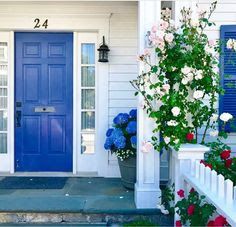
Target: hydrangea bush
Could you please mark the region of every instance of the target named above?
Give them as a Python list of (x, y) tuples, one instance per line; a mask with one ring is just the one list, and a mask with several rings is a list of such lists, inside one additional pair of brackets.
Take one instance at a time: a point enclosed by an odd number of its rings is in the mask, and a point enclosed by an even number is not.
[[(204, 143), (208, 130), (213, 137), (219, 134), (216, 121), (218, 121), (217, 108), (217, 104), (218, 96), (224, 92), (220, 86), (219, 63), (220, 41), (209, 40), (205, 32), (206, 28), (214, 25), (210, 18), (216, 7), (216, 2), (213, 2), (208, 12), (199, 10), (195, 15), (190, 9), (183, 8), (181, 12), (182, 16), (179, 27), (175, 26), (173, 21), (166, 17), (157, 25), (153, 26), (151, 30), (150, 40), (153, 44), (155, 48), (156, 59), (153, 63), (150, 50), (145, 50), (143, 55), (138, 58), (143, 63), (145, 70), (137, 79), (131, 82), (135, 89), (137, 90), (136, 95), (141, 94), (144, 99), (144, 103), (142, 104), (149, 115), (155, 122), (156, 126), (154, 130), (153, 142), (155, 149), (160, 150), (164, 147), (167, 148), (171, 146), (178, 150), (181, 144), (188, 142), (199, 143)], [(232, 120), (232, 114), (225, 113), (220, 116), (223, 125)], [(159, 131), (163, 139), (159, 141), (158, 137), (154, 134)], [(234, 48), (234, 41), (230, 41), (231, 43), (227, 44), (227, 47)], [(202, 134), (201, 141), (198, 134)]]
[(113, 153), (115, 153), (118, 158), (122, 161), (129, 158), (130, 157), (134, 157), (136, 156), (137, 132), (137, 111), (136, 109), (132, 109), (129, 113), (130, 114), (124, 113), (120, 113), (114, 118), (113, 123), (113, 127), (108, 129), (106, 133), (106, 140), (104, 146), (105, 149), (110, 151)]

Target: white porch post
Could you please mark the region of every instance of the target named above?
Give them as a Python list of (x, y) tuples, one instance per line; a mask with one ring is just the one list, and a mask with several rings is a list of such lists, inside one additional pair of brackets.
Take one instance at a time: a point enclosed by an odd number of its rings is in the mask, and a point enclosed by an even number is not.
[[(179, 200), (180, 199), (177, 193), (180, 189), (186, 190), (183, 178), (183, 173), (190, 174), (194, 171), (190, 168), (193, 168), (196, 160), (203, 160), (204, 158), (204, 153), (209, 151), (209, 148), (205, 146), (198, 144), (183, 144), (180, 148), (178, 152), (173, 149), (171, 151), (171, 155), (172, 163), (171, 161), (172, 167), (172, 175), (171, 173), (172, 178), (171, 180), (175, 185), (175, 205)], [(179, 219), (178, 215), (176, 213), (175, 216), (175, 221)]]
[[(151, 141), (152, 132), (153, 128), (153, 122), (149, 119), (144, 110), (139, 106), (142, 101), (142, 97), (140, 95), (138, 106), (138, 137), (137, 160), (137, 182), (135, 186), (135, 202), (137, 208), (156, 208), (158, 203), (160, 202), (161, 191), (159, 187), (160, 175), (160, 155), (157, 151), (153, 150), (151, 152), (145, 153), (142, 152), (142, 141)], [(151, 28), (160, 18), (161, 12), (161, 0), (139, 0), (139, 48), (140, 54), (145, 47), (145, 35)], [(143, 69), (143, 64), (140, 64), (140, 73)]]

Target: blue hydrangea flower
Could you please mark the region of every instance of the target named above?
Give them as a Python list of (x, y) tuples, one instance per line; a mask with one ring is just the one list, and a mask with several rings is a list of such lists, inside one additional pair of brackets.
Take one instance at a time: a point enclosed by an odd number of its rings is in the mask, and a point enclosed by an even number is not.
[(110, 137), (108, 137), (105, 142), (104, 147), (106, 150), (110, 150), (113, 144), (113, 139)]
[(130, 121), (127, 126), (126, 129), (126, 131), (130, 134), (135, 134), (137, 130), (137, 122), (135, 121)]
[(114, 130), (115, 129), (111, 128), (107, 130), (106, 135), (108, 137), (110, 137), (112, 133)]
[(121, 137), (117, 137), (114, 141), (114, 144), (117, 149), (121, 149), (125, 148), (126, 144), (126, 138), (123, 136), (119, 136)]
[(129, 113), (129, 114), (131, 118), (135, 118), (136, 120), (137, 116), (137, 109), (132, 109)]
[(131, 137), (130, 140), (131, 143), (133, 148), (136, 148), (137, 142), (137, 136), (135, 135)]
[(126, 113), (121, 113), (119, 114), (115, 117), (113, 121), (114, 123), (114, 124), (118, 125), (122, 125), (127, 123), (129, 119), (129, 115)]
[(117, 138), (124, 135), (123, 134), (123, 133), (121, 129), (119, 128), (115, 128), (112, 132), (110, 137), (114, 140), (113, 141)]

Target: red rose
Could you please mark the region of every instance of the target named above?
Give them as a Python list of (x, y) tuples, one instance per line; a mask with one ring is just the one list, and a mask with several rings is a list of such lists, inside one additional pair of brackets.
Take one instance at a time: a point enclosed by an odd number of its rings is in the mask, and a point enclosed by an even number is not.
[(228, 158), (225, 162), (225, 164), (226, 168), (230, 168), (232, 164), (232, 160), (233, 161), (231, 157), (229, 160)]
[(229, 158), (230, 156), (231, 150), (225, 150), (220, 154), (221, 158), (221, 159), (225, 160)]
[(182, 198), (184, 197), (184, 190), (180, 189), (177, 193), (181, 199)]
[(207, 227), (214, 227), (215, 225), (214, 226), (214, 221), (212, 221), (214, 220), (210, 221), (207, 223)]
[(187, 210), (188, 215), (190, 216), (194, 214), (195, 206), (193, 204), (189, 206)]
[(222, 227), (227, 224), (226, 218), (221, 215), (220, 215), (216, 217), (214, 222), (214, 226)]
[(200, 164), (202, 164), (206, 165), (206, 163), (203, 159), (202, 161), (201, 159)]
[(194, 191), (196, 190), (192, 187), (190, 191), (190, 193), (196, 192)]
[(194, 138), (194, 134), (192, 133), (187, 133), (186, 138), (187, 141), (192, 141)]
[(177, 221), (176, 221), (175, 225), (176, 223), (176, 227), (182, 227), (182, 224), (180, 220), (179, 220)]

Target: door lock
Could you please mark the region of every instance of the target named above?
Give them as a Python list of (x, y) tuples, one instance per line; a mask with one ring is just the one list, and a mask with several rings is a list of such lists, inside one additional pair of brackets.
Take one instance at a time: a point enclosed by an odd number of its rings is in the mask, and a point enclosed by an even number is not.
[(21, 111), (18, 111), (17, 109), (16, 114), (16, 127), (21, 127)]

